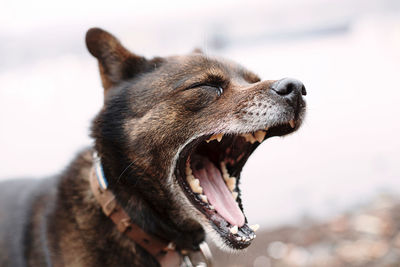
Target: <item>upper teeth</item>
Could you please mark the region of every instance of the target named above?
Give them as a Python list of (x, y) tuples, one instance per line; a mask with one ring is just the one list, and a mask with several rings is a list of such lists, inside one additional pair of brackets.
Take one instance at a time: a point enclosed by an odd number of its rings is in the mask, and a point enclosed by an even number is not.
[(263, 141), (266, 134), (266, 132), (261, 130), (258, 131), (254, 133), (255, 137), (256, 140), (261, 143)]
[(222, 133), (218, 133), (220, 134), (215, 134), (212, 136), (207, 140), (206, 141), (207, 143), (213, 140), (217, 140), (219, 142), (221, 141), (224, 134)]
[(249, 143), (254, 144), (256, 140), (252, 134), (250, 133), (246, 133), (248, 134), (243, 134), (241, 135), (245, 138), (246, 142), (251, 142)]
[[(257, 131), (253, 134), (254, 133), (249, 133), (241, 134), (245, 139), (246, 141), (252, 143), (250, 144), (254, 144), (257, 141), (261, 143), (264, 139), (266, 134), (266, 132), (268, 129), (268, 127), (265, 127), (265, 130), (261, 130)], [(222, 133), (218, 133), (220, 134), (215, 134), (213, 135), (208, 139), (206, 141), (208, 144), (210, 141), (217, 140), (219, 143), (222, 139), (224, 134)], [(289, 122), (292, 127), (293, 129), (294, 127), (294, 121), (292, 120)]]
[(292, 118), (289, 122), (289, 123), (291, 127), (291, 128), (295, 128), (295, 122)]
[[(260, 144), (263, 141), (266, 135), (266, 131), (262, 130), (259, 130), (254, 133), (254, 134), (250, 133), (246, 133), (241, 135), (245, 138), (246, 142), (251, 142), (249, 143), (254, 144), (257, 140)], [(266, 127), (265, 130), (268, 130), (268, 127)]]

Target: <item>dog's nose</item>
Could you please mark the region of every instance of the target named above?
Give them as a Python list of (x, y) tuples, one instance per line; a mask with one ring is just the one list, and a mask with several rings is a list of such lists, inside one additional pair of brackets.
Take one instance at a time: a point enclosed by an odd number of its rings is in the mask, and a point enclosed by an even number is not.
[(304, 95), (304, 97), (307, 93), (304, 84), (300, 81), (296, 79), (290, 78), (284, 78), (273, 83), (270, 87), (270, 89), (271, 89), (281, 96), (285, 97), (289, 97), (293, 95)]

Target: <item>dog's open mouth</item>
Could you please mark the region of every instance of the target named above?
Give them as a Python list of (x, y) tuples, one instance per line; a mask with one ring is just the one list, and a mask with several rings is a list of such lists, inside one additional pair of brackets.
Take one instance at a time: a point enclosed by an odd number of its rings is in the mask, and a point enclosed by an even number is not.
[(280, 136), (288, 134), (292, 132), (297, 128), (293, 119), (287, 123), (273, 127), (260, 129), (254, 132), (238, 134), (220, 133), (201, 137), (194, 140), (183, 149), (179, 156), (176, 167), (176, 176), (180, 185), (188, 198), (195, 207), (205, 215), (213, 227), (219, 234), (227, 245), (234, 249), (243, 249), (250, 245), (255, 236), (255, 227), (247, 226), (247, 220), (243, 212), (240, 195), (239, 181), (241, 171), (247, 160), (260, 143), (269, 138), (275, 136)]

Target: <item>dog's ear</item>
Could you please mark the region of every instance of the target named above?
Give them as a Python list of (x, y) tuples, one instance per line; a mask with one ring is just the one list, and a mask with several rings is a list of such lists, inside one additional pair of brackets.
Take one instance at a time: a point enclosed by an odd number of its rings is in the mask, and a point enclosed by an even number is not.
[(143, 57), (138, 56), (128, 51), (119, 41), (119, 40), (109, 33), (99, 28), (90, 28), (86, 34), (86, 44), (89, 51), (92, 55), (98, 59), (101, 77), (103, 86), (106, 91), (120, 82), (131, 78), (142, 71), (147, 66), (147, 60)]

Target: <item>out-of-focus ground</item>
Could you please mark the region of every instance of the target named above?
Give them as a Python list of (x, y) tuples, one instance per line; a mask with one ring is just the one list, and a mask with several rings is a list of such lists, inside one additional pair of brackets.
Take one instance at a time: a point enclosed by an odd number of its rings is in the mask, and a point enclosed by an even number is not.
[(303, 218), (301, 223), (295, 226), (283, 226), (258, 232), (255, 240), (246, 252), (233, 255), (222, 253), (217, 249), (213, 249), (216, 266), (237, 267), (247, 266), (262, 267), (295, 267), (299, 266), (328, 267), (354, 266), (373, 267), (396, 267), (400, 265), (400, 198), (386, 195), (381, 195), (373, 200), (350, 211), (336, 216), (326, 222), (316, 222), (309, 218)]
[[(376, 196), (384, 194), (397, 196), (400, 191), (399, 130), (400, 104), (400, 2), (395, 0), (356, 0), (210, 1), (145, 1), (141, 2), (116, 0), (111, 3), (73, 0), (61, 2), (45, 0), (31, 1), (15, 0), (2, 3), (0, 16), (0, 180), (25, 176), (40, 177), (59, 173), (82, 147), (91, 145), (92, 141), (88, 136), (90, 121), (102, 105), (102, 91), (96, 62), (85, 49), (84, 36), (87, 29), (94, 26), (103, 27), (118, 36), (124, 45), (136, 53), (149, 57), (186, 53), (199, 46), (208, 54), (222, 56), (239, 62), (265, 79), (279, 79), (285, 77), (294, 77), (303, 81), (307, 89), (308, 114), (302, 128), (296, 133), (288, 137), (270, 139), (258, 148), (244, 168), (241, 181), (245, 211), (250, 224), (257, 223), (261, 225), (259, 236), (248, 254), (252, 261), (239, 257), (236, 263), (261, 266), (266, 262), (276, 267), (294, 261), (310, 263), (315, 254), (323, 258), (324, 252), (340, 260), (326, 259), (334, 266), (347, 266), (351, 264), (345, 257), (353, 257), (377, 247), (386, 253), (380, 259), (396, 257), (395, 231), (382, 235), (371, 235), (355, 228), (355, 221), (366, 222), (393, 218), (391, 227), (396, 228), (396, 208), (390, 209), (386, 218), (374, 213), (358, 220), (359, 213), (373, 208)], [(338, 232), (329, 226), (344, 212), (351, 212), (341, 218), (347, 228)], [(357, 246), (361, 247), (360, 253), (346, 256), (344, 250), (358, 251)], [(397, 207), (397, 198), (393, 199), (393, 207)], [(282, 256), (276, 259), (276, 249)], [(357, 207), (365, 205), (362, 211)], [(370, 266), (363, 262), (360, 266)]]

